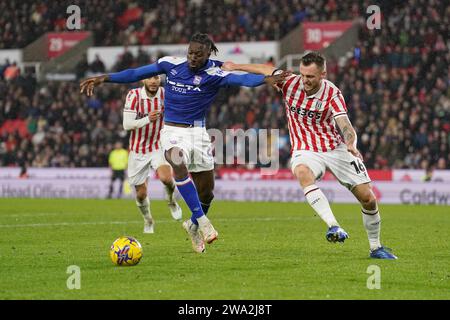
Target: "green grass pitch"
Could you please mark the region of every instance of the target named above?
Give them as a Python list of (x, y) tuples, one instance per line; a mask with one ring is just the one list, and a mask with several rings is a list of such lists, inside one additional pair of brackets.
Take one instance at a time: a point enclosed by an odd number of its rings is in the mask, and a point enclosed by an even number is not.
[[(358, 205), (332, 205), (337, 219), (350, 235), (345, 244), (330, 244), (325, 239), (326, 226), (305, 203), (270, 203), (214, 202), (209, 216), (219, 233), (219, 240), (208, 246), (206, 254), (195, 254), (180, 222), (172, 220), (164, 201), (152, 201), (152, 212), (156, 220), (155, 235), (143, 234), (143, 222), (133, 200), (56, 200), (0, 199), (0, 299), (233, 299), (450, 299), (450, 208), (441, 206), (405, 206), (381, 205), (383, 243), (393, 249), (399, 261), (382, 261), (368, 258), (368, 244)], [(144, 255), (140, 263), (133, 267), (118, 267), (111, 264), (109, 250), (113, 240), (122, 235), (134, 236), (142, 243)], [(68, 278), (67, 267), (75, 264), (81, 269), (81, 289), (68, 290), (66, 283)], [(366, 272), (370, 265), (379, 266), (381, 273), (381, 288), (369, 290), (366, 283), (371, 274)], [(188, 211), (183, 202), (183, 217), (188, 217)]]

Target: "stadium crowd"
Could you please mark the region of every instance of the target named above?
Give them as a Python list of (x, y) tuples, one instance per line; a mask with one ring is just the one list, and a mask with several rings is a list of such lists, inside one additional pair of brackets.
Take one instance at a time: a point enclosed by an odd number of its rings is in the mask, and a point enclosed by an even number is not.
[(365, 1), (307, 0), (278, 0), (275, 6), (271, 1), (257, 0), (176, 0), (160, 1), (126, 0), (80, 0), (75, 2), (67, 0), (59, 1), (27, 0), (21, 1), (0, 0), (0, 9), (2, 13), (0, 20), (0, 49), (11, 48), (23, 48), (47, 32), (56, 31), (64, 31), (66, 27), (67, 8), (74, 3), (80, 7), (82, 29), (94, 31), (95, 46), (186, 43), (194, 32), (201, 30), (209, 32), (217, 42), (278, 40), (304, 20), (313, 21), (348, 20), (360, 15)]
[[(450, 7), (439, 1), (410, 0), (408, 6), (394, 6), (386, 16), (381, 30), (368, 30), (362, 26), (358, 42), (350, 59), (344, 65), (328, 64), (328, 78), (342, 90), (347, 103), (350, 118), (359, 136), (358, 145), (368, 168), (384, 169), (399, 168), (450, 168), (450, 90), (449, 86), (450, 54), (448, 36)], [(32, 73), (16, 73), (13, 64), (8, 63), (0, 68), (0, 166), (64, 167), (68, 166), (87, 167), (107, 165), (107, 156), (115, 141), (122, 140), (127, 146), (128, 138), (121, 125), (121, 109), (128, 87), (123, 85), (107, 85), (98, 89), (92, 99), (80, 95), (77, 82), (52, 82), (37, 84)], [(207, 121), (208, 127), (221, 129), (280, 128), (280, 158), (282, 167), (288, 167), (290, 148), (286, 122), (280, 94), (269, 87), (263, 86), (255, 89), (237, 88), (223, 90), (210, 110)], [(167, 21), (184, 14), (184, 19), (189, 6), (209, 7), (213, 1), (184, 1), (168, 10), (169, 1), (161, 4), (161, 8), (170, 11)], [(186, 28), (188, 33), (168, 36), (162, 24), (158, 32), (152, 31), (148, 40), (154, 42), (185, 42), (193, 29)], [(129, 54), (122, 56), (115, 66), (116, 70), (143, 64), (155, 59), (143, 51), (136, 58)], [(263, 28), (234, 31), (234, 35), (251, 34), (247, 40), (260, 40), (277, 38)], [(107, 36), (116, 27), (103, 25), (103, 15), (98, 24), (98, 29), (103, 31), (101, 44), (111, 45), (121, 37)], [(77, 75), (82, 78), (87, 71), (102, 72), (101, 56), (90, 66), (86, 61), (78, 66)], [(261, 1), (223, 1), (226, 6), (236, 6), (237, 13), (244, 7)], [(243, 16), (234, 12), (233, 17), (255, 23), (251, 9)], [(123, 10), (124, 1), (114, 5), (106, 1), (98, 1), (99, 6), (112, 5), (117, 10)], [(338, 3), (331, 1), (314, 1), (335, 9)], [(232, 40), (218, 35), (216, 29), (212, 29), (215, 41)], [(281, 7), (299, 6), (297, 1), (284, 1), (287, 5)], [(331, 9), (321, 19), (327, 20), (331, 14), (341, 12)], [(0, 41), (4, 47), (17, 44), (7, 43), (3, 35)], [(208, 28), (207, 17), (203, 24), (192, 28)], [(33, 1), (36, 10), (44, 4)], [(0, 1), (0, 8), (5, 11), (5, 1)], [(358, 6), (350, 6), (354, 11), (347, 11), (358, 13)], [(136, 30), (142, 30), (145, 24), (136, 26)], [(298, 14), (296, 24), (303, 18)], [(286, 30), (277, 25), (276, 30)], [(227, 32), (234, 29), (227, 26)], [(10, 6), (17, 2), (7, 2)]]

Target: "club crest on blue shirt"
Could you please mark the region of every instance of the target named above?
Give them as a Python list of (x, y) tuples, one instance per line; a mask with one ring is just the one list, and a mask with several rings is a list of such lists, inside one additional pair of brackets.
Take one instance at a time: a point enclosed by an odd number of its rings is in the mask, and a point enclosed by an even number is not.
[(195, 75), (193, 80), (193, 84), (195, 85), (199, 85), (201, 83), (202, 77), (197, 75)]
[(173, 76), (177, 75), (178, 72), (174, 69), (173, 68), (170, 72)]

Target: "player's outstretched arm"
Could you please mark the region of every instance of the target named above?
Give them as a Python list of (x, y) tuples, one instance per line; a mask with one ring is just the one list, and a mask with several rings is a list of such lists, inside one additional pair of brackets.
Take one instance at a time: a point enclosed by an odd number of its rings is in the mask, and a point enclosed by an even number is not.
[(341, 132), (348, 151), (358, 158), (362, 159), (362, 155), (360, 153), (357, 148), (357, 137), (356, 132), (353, 127), (347, 115), (345, 114), (335, 117), (335, 119), (336, 123)]
[(261, 74), (266, 76), (271, 75), (275, 72), (274, 71), (278, 70), (273, 67), (263, 64), (236, 64), (230, 61), (225, 61), (221, 67), (221, 68), (226, 71), (241, 71), (250, 73)]
[(145, 66), (133, 69), (127, 69), (116, 73), (112, 73), (95, 77), (88, 78), (84, 80), (80, 83), (80, 93), (85, 93), (89, 96), (92, 96), (94, 87), (100, 85), (105, 82), (116, 83), (131, 83), (160, 74), (164, 73), (164, 70), (156, 63)]
[(234, 74), (230, 74), (225, 77), (225, 81), (221, 84), (225, 85), (238, 86), (254, 87), (259, 86), (265, 83), (271, 85), (275, 85), (275, 84), (283, 82), (287, 77), (291, 75), (291, 73), (287, 71), (283, 71), (282, 73), (274, 75), (269, 75), (267, 76), (250, 73), (240, 75)]
[[(264, 64), (236, 64), (230, 61), (225, 61), (221, 68), (226, 71), (240, 71), (252, 73), (257, 74), (261, 74), (267, 76), (272, 76), (277, 74), (281, 74), (284, 70), (274, 68), (274, 67)], [(282, 81), (280, 82), (275, 82), (271, 85), (276, 91), (280, 91), (280, 85), (282, 85)]]

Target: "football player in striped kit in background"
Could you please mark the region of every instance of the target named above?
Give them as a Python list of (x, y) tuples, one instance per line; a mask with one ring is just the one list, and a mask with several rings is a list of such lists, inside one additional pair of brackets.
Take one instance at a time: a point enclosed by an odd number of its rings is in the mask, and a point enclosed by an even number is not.
[(147, 194), (147, 179), (151, 168), (156, 171), (161, 182), (165, 185), (166, 197), (172, 217), (176, 220), (182, 220), (182, 212), (174, 197), (175, 183), (172, 177), (172, 168), (165, 159), (160, 143), (160, 132), (163, 125), (164, 99), (164, 88), (160, 86), (161, 80), (159, 76), (155, 76), (150, 78), (142, 80), (144, 86), (139, 88), (130, 90), (127, 96), (123, 112), (123, 124), (124, 130), (131, 131), (129, 143), (128, 177), (130, 185), (134, 186), (136, 191), (136, 203), (144, 218), (144, 233), (154, 233), (154, 228), (155, 222), (151, 214), (149, 198)]
[[(309, 52), (302, 57), (299, 70), (301, 75), (291, 75), (284, 80), (281, 86), (277, 84), (278, 88), (282, 91), (291, 145), (291, 168), (293, 173), (298, 180), (303, 190), (308, 203), (327, 225), (326, 239), (331, 242), (343, 242), (349, 237), (347, 233), (338, 223), (324, 194), (316, 184), (316, 181), (321, 179), (327, 169), (331, 171), (338, 181), (352, 192), (361, 204), (363, 223), (368, 235), (370, 250), (370, 257), (382, 259), (398, 259), (389, 250), (380, 244), (380, 226), (381, 222), (377, 200), (372, 190), (371, 181), (364, 166), (362, 157), (357, 148), (357, 135), (347, 115), (347, 108), (341, 91), (330, 81), (326, 80), (326, 59), (318, 52)], [(267, 65), (259, 64), (235, 64), (231, 62), (225, 62), (221, 68), (230, 71), (237, 70), (268, 75), (277, 74), (277, 69)]]

